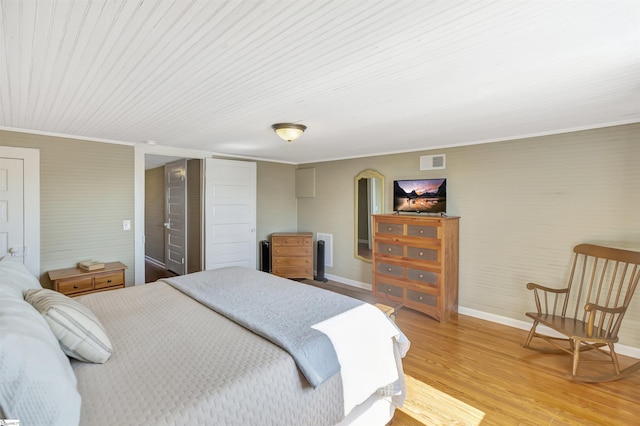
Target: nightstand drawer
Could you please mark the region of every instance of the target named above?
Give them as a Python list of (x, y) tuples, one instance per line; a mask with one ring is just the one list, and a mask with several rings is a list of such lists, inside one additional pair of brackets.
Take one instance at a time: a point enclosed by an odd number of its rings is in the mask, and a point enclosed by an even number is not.
[(61, 280), (59, 280), (58, 285), (58, 291), (64, 294), (68, 295), (87, 291), (91, 291), (93, 288), (93, 281), (92, 277), (77, 277)]
[(122, 285), (124, 284), (123, 272), (119, 272), (115, 273), (107, 273), (95, 276), (94, 288), (99, 289)]

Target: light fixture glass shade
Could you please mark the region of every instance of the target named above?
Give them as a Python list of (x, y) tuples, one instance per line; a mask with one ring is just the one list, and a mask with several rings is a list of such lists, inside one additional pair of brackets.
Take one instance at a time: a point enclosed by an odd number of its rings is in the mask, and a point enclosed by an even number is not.
[(306, 129), (306, 126), (300, 124), (286, 123), (279, 123), (271, 125), (272, 127), (279, 137), (286, 141), (290, 142), (300, 137)]

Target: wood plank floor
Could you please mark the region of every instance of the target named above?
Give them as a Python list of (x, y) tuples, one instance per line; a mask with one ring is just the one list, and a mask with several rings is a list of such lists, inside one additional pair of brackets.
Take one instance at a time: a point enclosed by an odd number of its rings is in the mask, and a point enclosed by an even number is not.
[[(411, 347), (403, 362), (408, 384), (407, 402), (404, 408), (397, 410), (392, 426), (441, 425), (625, 425), (640, 424), (640, 372), (625, 379), (613, 382), (594, 384), (577, 383), (566, 378), (571, 364), (570, 356), (541, 354), (521, 346), (526, 336), (526, 331), (462, 315), (449, 322), (442, 324), (416, 311), (404, 308), (398, 313), (396, 322), (411, 341)], [(321, 283), (305, 280), (304, 282), (372, 302), (372, 294), (338, 283)], [(621, 363), (627, 365), (636, 360), (621, 356)]]

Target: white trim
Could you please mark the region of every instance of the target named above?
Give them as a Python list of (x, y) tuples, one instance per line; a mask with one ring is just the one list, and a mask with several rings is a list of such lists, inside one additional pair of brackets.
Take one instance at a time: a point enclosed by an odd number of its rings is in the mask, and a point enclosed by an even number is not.
[(27, 250), (24, 259), (24, 264), (36, 277), (40, 278), (40, 159), (40, 149), (22, 148), (2, 146), (0, 149), (0, 157), (5, 158), (13, 158), (23, 160), (24, 216), (24, 244)]
[(357, 281), (342, 277), (330, 274), (325, 274), (325, 277), (330, 280), (338, 282), (349, 285), (355, 287), (367, 290), (372, 291), (372, 285), (367, 283)]
[[(531, 327), (531, 322), (515, 319), (460, 306), (457, 311), (461, 314), (511, 327), (528, 331)], [(360, 288), (372, 290), (372, 285), (334, 275), (327, 274), (326, 277), (330, 280)], [(633, 347), (620, 344), (616, 344), (615, 347), (618, 354), (640, 359), (640, 348)], [(553, 337), (561, 337), (562, 335), (544, 326), (539, 326), (538, 331)]]
[(27, 129), (9, 127), (5, 126), (0, 126), (0, 130), (32, 134), (55, 137), (80, 140), (85, 141), (89, 141), (107, 143), (125, 145), (133, 145), (136, 143), (130, 142), (119, 141), (108, 139), (91, 137), (87, 136), (79, 136), (59, 133)]
[[(528, 331), (531, 327), (531, 322), (514, 319), (485, 312), (463, 307), (459, 307), (458, 312), (461, 314), (516, 328)], [(640, 348), (623, 345), (619, 343), (615, 345), (616, 353), (635, 358), (640, 358)], [(563, 337), (562, 335), (544, 326), (540, 326), (536, 329), (541, 333), (546, 334), (552, 337)]]
[(145, 261), (154, 265), (161, 268), (166, 269), (166, 267), (165, 263), (162, 262), (149, 256), (145, 255)]

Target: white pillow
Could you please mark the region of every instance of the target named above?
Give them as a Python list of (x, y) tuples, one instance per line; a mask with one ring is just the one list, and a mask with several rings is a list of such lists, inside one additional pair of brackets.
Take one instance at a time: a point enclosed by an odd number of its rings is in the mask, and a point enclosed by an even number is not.
[(112, 353), (112, 345), (102, 325), (96, 316), (84, 305), (59, 292), (47, 289), (33, 289), (25, 292), (25, 300), (30, 303), (43, 315), (57, 339), (63, 351), (68, 355), (81, 361), (96, 363), (104, 363), (109, 359)]
[(19, 419), (23, 425), (53, 425), (57, 426), (78, 425), (80, 417), (81, 398), (76, 388), (77, 382), (68, 358), (62, 351), (54, 335), (43, 317), (29, 304), (23, 300), (6, 294), (0, 296), (0, 418), (11, 419)]
[(6, 256), (0, 259), (0, 294), (12, 294), (22, 299), (24, 291), (31, 289), (38, 289), (42, 288), (40, 283), (36, 277), (31, 273), (21, 261), (16, 260)]

